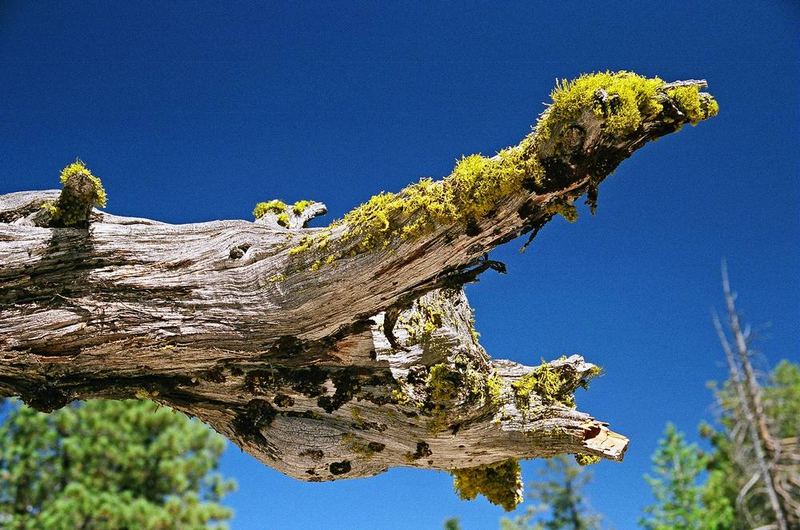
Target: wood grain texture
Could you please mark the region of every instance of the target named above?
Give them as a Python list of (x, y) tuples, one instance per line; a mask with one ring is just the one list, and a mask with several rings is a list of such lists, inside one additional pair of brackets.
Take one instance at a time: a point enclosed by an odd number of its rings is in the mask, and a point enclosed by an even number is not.
[[(17, 396), (39, 410), (53, 410), (75, 399), (146, 397), (198, 417), (264, 463), (298, 479), (313, 481), (370, 476), (397, 465), (451, 470), (506, 460), (576, 452), (621, 461), (628, 441), (588, 415), (535, 394), (521, 401), (513, 384), (533, 369), (515, 363), (492, 360), (472, 334), (471, 310), (460, 286), (494, 264), (484, 259), (487, 251), (524, 233), (538, 230), (551, 218), (553, 201), (573, 200), (589, 192), (635, 150), (689, 122), (663, 92), (659, 96), (665, 108), (623, 137), (605, 134), (603, 117), (589, 109), (557, 135), (535, 144), (546, 171), (546, 186), (505, 197), (472, 226), (441, 222), (433, 232), (412, 240), (399, 238), (376, 250), (353, 253), (346, 222), (323, 228), (304, 228), (309, 217), (294, 216), (288, 229), (273, 222), (221, 221), (175, 225), (93, 211), (88, 228), (50, 227), (41, 217), (41, 204), (58, 199), (59, 190), (14, 193), (0, 196), (0, 395)], [(551, 369), (577, 384), (590, 376), (592, 365), (575, 356), (550, 362)], [(292, 252), (307, 238), (324, 232), (341, 257), (320, 267), (321, 251)], [(439, 366), (451, 380), (444, 393), (433, 384)], [(318, 202), (307, 216), (325, 211)]]

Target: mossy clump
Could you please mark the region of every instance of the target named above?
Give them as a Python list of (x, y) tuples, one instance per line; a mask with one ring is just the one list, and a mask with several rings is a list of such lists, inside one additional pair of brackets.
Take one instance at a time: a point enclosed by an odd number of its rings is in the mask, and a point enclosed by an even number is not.
[(314, 203), (309, 200), (299, 200), (290, 206), (278, 199), (272, 200), (258, 203), (253, 210), (253, 215), (256, 220), (262, 217), (268, 213), (272, 214), (276, 216), (276, 222), (283, 227), (288, 228), (290, 224), (290, 212), (296, 216), (301, 215), (307, 207)]
[(523, 485), (521, 475), (521, 470), (518, 460), (510, 459), (500, 463), (450, 471), (454, 478), (454, 487), (461, 500), (474, 500), (478, 494), (482, 494), (492, 503), (501, 507), (507, 511), (512, 511), (523, 499), (522, 495)]
[(519, 404), (525, 408), (530, 405), (531, 394), (536, 394), (543, 405), (560, 404), (571, 408), (575, 407), (574, 391), (579, 387), (586, 388), (588, 379), (599, 374), (601, 370), (594, 365), (588, 372), (579, 373), (567, 364), (555, 366), (545, 362), (511, 384)]
[(295, 202), (292, 206), (292, 212), (296, 215), (302, 215), (306, 208), (311, 205), (314, 201), (306, 200), (300, 200)]
[(458, 399), (462, 385), (462, 376), (460, 372), (452, 369), (445, 363), (441, 363), (435, 365), (430, 368), (426, 383), (430, 393), (430, 398), (433, 403), (446, 403)]
[(495, 408), (499, 408), (502, 404), (503, 380), (497, 373), (489, 374), (479, 368), (476, 363), (465, 356), (459, 354), (449, 363), (439, 363), (430, 367), (425, 382), (425, 389), (427, 393), (427, 399), (419, 406), (423, 411), (429, 413), (431, 418), (428, 424), (429, 431), (433, 433), (439, 432), (448, 426), (449, 421), (453, 421), (457, 414), (457, 407), (462, 404), (468, 404), (479, 407), (490, 405)]
[(44, 202), (41, 207), (51, 216), (50, 224), (54, 226), (80, 227), (88, 224), (88, 220), (92, 207), (104, 207), (108, 204), (106, 192), (99, 178), (90, 171), (81, 160), (77, 160), (61, 170), (60, 181), (64, 188), (56, 202)]
[(499, 205), (502, 200), (522, 190), (523, 181), (540, 177), (543, 173), (543, 169), (532, 152), (532, 137), (527, 137), (520, 145), (501, 150), (497, 157), (490, 158), (477, 154), (464, 157), (458, 161), (452, 173), (440, 182), (425, 178), (397, 193), (382, 193), (346, 214), (342, 222), (349, 227), (345, 240), (354, 239), (358, 241), (357, 249), (361, 252), (385, 248), (391, 241), (413, 239), (429, 234), (440, 224), (461, 224), (466, 228), (467, 224), (481, 220), (484, 216)]
[[(541, 139), (550, 139), (558, 126), (575, 123), (585, 109), (592, 109), (596, 116), (604, 119), (604, 128), (607, 133), (616, 136), (623, 136), (631, 133), (639, 127), (644, 119), (655, 117), (663, 108), (656, 96), (658, 91), (665, 83), (659, 77), (648, 78), (626, 71), (585, 74), (572, 81), (561, 80), (551, 94), (552, 104), (536, 128)], [(605, 102), (600, 96), (603, 91), (607, 97)]]
[(99, 177), (95, 176), (86, 166), (82, 161), (79, 159), (63, 168), (60, 174), (60, 181), (62, 185), (66, 185), (67, 181), (72, 177), (79, 174), (87, 177), (94, 187), (95, 195), (94, 207), (103, 208), (107, 206), (107, 195)]
[(689, 85), (687, 86), (681, 86), (668, 90), (667, 94), (672, 100), (681, 112), (688, 118), (690, 123), (694, 125), (706, 119), (717, 115), (719, 111), (719, 106), (716, 100), (709, 97), (701, 97), (698, 85)]
[(277, 219), (277, 223), (281, 226), (289, 228), (289, 219), (287, 211), (287, 206), (283, 201), (276, 199), (270, 201), (257, 203), (253, 211), (253, 215), (255, 219), (259, 219), (268, 213), (276, 215)]
[(550, 214), (557, 214), (562, 216), (566, 220), (571, 223), (577, 222), (578, 217), (578, 213), (577, 209), (571, 201), (565, 198), (560, 198), (552, 201), (546, 205), (546, 211)]
[[(502, 150), (494, 158), (475, 154), (462, 157), (449, 175), (440, 181), (424, 178), (397, 193), (382, 192), (346, 214), (336, 225), (345, 225), (347, 230), (340, 240), (344, 247), (328, 253), (336, 259), (384, 249), (397, 242), (416, 239), (433, 233), (438, 226), (449, 225), (461, 226), (467, 233), (500, 206), (504, 200), (521, 194), (544, 189), (552, 162), (542, 151), (542, 142), (557, 138), (571, 149), (579, 148), (583, 132), (580, 125), (585, 112), (592, 112), (601, 119), (604, 133), (614, 137), (624, 137), (635, 132), (645, 120), (653, 118), (663, 110), (662, 102), (664, 82), (658, 77), (646, 78), (627, 71), (585, 74), (574, 80), (558, 82), (552, 93), (552, 103), (537, 124), (535, 131), (524, 138), (519, 144)], [(693, 123), (717, 113), (718, 106), (711, 96), (700, 96), (696, 85), (672, 89), (678, 105), (686, 108), (687, 115)], [(570, 203), (554, 204), (555, 212), (570, 220), (576, 219), (576, 211)], [(314, 248), (322, 250), (320, 235), (292, 249), (293, 254)], [(596, 202), (596, 184), (589, 202), (593, 207)]]
[(430, 343), (432, 334), (443, 325), (445, 314), (440, 302), (435, 300), (431, 301), (426, 301), (422, 299), (417, 299), (414, 303), (410, 312), (399, 319), (398, 323), (407, 333), (406, 345), (411, 345), (421, 343)]
[(600, 462), (601, 458), (597, 456), (582, 454), (578, 453), (574, 455), (575, 457), (576, 463), (582, 466), (591, 465)]
[(492, 404), (498, 407), (502, 404), (503, 382), (502, 378), (498, 373), (493, 373), (487, 380), (486, 384), (490, 399)]

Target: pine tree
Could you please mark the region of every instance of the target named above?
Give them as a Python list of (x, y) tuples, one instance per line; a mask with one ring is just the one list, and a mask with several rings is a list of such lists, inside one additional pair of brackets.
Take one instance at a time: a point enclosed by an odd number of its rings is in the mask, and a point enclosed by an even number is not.
[(214, 472), (224, 447), (224, 440), (205, 426), (178, 413), (146, 401), (115, 401), (97, 400), (68, 406), (48, 415), (14, 404), (6, 404), (6, 417), (0, 428), (0, 527), (12, 530), (134, 529), (155, 530), (221, 528), (233, 512), (218, 503), (235, 485)]
[[(730, 381), (714, 390), (720, 414), (721, 431), (707, 425), (701, 425), (701, 435), (708, 439), (713, 449), (710, 453), (708, 478), (703, 496), (709, 506), (713, 502), (716, 507), (715, 512), (728, 523), (718, 528), (745, 530), (768, 522), (774, 517), (764, 489), (758, 487), (757, 476), (752, 469), (752, 444), (741, 432), (738, 405)], [(788, 525), (800, 525), (800, 464), (796, 455), (800, 454), (798, 439), (800, 435), (800, 365), (783, 359), (773, 370), (762, 388), (765, 414), (768, 425), (776, 440), (771, 456), (771, 466), (779, 499), (786, 508)]]
[(683, 434), (670, 422), (667, 427), (664, 434), (653, 457), (653, 476), (646, 475), (645, 478), (652, 489), (656, 503), (644, 508), (648, 516), (640, 520), (641, 526), (649, 530), (707, 530), (708, 526), (708, 512), (701, 501), (703, 489), (698, 480), (706, 467), (706, 458), (695, 444), (687, 443)]
[(444, 530), (461, 530), (461, 527), (460, 522), (458, 518), (448, 518), (444, 523)]
[[(735, 302), (736, 296), (730, 289), (726, 268), (723, 263), (722, 275), (727, 317), (727, 331), (716, 314), (714, 322), (729, 370), (729, 379), (721, 386), (712, 385), (719, 414), (719, 430), (707, 424), (701, 424), (700, 434), (709, 440), (712, 450), (703, 455), (696, 446), (687, 444), (682, 435), (670, 425), (654, 456), (656, 477), (647, 478), (658, 501), (646, 509), (650, 517), (640, 520), (647, 529), (678, 529), (743, 530), (758, 527), (786, 530), (800, 527), (800, 366), (783, 360), (766, 379), (760, 376), (752, 361), (751, 330), (741, 325)], [(702, 485), (697, 482), (704, 470), (708, 477)]]
[(506, 518), (501, 521), (501, 530), (595, 530), (600, 528), (600, 517), (589, 508), (583, 488), (590, 482), (592, 475), (582, 466), (578, 466), (566, 456), (562, 455), (545, 460), (545, 467), (539, 471), (541, 479), (528, 485), (528, 497), (533, 503), (528, 506), (525, 514), (512, 520)]

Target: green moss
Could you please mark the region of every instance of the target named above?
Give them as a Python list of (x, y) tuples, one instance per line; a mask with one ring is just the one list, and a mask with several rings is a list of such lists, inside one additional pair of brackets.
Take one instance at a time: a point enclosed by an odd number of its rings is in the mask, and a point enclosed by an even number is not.
[(564, 381), (561, 376), (560, 372), (546, 363), (542, 364), (518, 380), (512, 383), (512, 387), (519, 401), (527, 403), (532, 392), (539, 396), (544, 404), (560, 403), (570, 407), (575, 407), (574, 396), (571, 395), (574, 388), (567, 388)]
[(444, 403), (456, 400), (459, 396), (460, 390), (462, 383), (462, 376), (460, 372), (452, 369), (445, 363), (441, 363), (432, 366), (429, 371), (426, 383), (429, 390), (431, 400), (435, 403)]
[[(56, 202), (44, 202), (41, 207), (51, 215), (50, 224), (54, 226), (86, 226), (93, 206), (104, 208), (107, 204), (107, 196), (99, 178), (91, 173), (82, 161), (77, 160), (61, 170), (60, 181), (64, 188)], [(85, 186), (85, 182), (77, 179), (87, 179), (92, 187), (91, 191)]]
[[(347, 226), (347, 231), (341, 238), (342, 248), (329, 253), (336, 259), (382, 250), (399, 241), (416, 239), (431, 234), (441, 225), (460, 225), (465, 231), (483, 220), (506, 199), (541, 187), (545, 181), (545, 169), (536, 154), (541, 142), (557, 137), (569, 142), (574, 140), (575, 134), (561, 134), (561, 127), (575, 125), (587, 110), (602, 119), (604, 134), (620, 137), (632, 134), (647, 120), (663, 110), (660, 91), (665, 84), (658, 78), (647, 78), (623, 71), (583, 75), (573, 81), (560, 81), (552, 93), (552, 103), (537, 124), (535, 132), (528, 135), (517, 145), (501, 150), (495, 158), (474, 154), (459, 159), (452, 172), (441, 181), (425, 178), (397, 193), (382, 192), (351, 211), (335, 224)], [(712, 97), (698, 96), (697, 87), (674, 88), (675, 97), (680, 101), (686, 100), (687, 114), (692, 122), (716, 114), (718, 107)], [(573, 222), (578, 216), (572, 203), (561, 201), (550, 206), (556, 212)], [(323, 247), (321, 236), (316, 236), (307, 244), (302, 244), (291, 250), (295, 253)], [(589, 201), (593, 208), (596, 201), (596, 184)]]
[(559, 214), (570, 223), (574, 223), (578, 218), (578, 211), (572, 202), (564, 198), (559, 198), (548, 203), (545, 208), (548, 214)]
[(667, 95), (671, 98), (681, 112), (686, 115), (692, 125), (695, 125), (701, 121), (718, 114), (719, 108), (718, 104), (715, 100), (708, 98), (702, 98), (697, 84), (688, 86), (681, 86), (667, 91)]
[(462, 381), (462, 376), (458, 371), (451, 369), (447, 364), (442, 363), (431, 366), (426, 382), (426, 386), (429, 392), (429, 399), (428, 406), (431, 410), (431, 419), (428, 424), (429, 432), (438, 432), (447, 427), (447, 414), (454, 401), (459, 398)]
[[(287, 205), (283, 201), (276, 199), (270, 201), (257, 203), (253, 211), (253, 216), (257, 219), (261, 218), (267, 213), (272, 213), (279, 216), (286, 213), (287, 209)], [(286, 217), (286, 224), (283, 226), (288, 226), (288, 217)]]
[(487, 380), (487, 388), (491, 403), (498, 408), (502, 403), (503, 381), (501, 377), (497, 373), (493, 373)]
[(414, 303), (411, 311), (400, 319), (399, 323), (406, 331), (408, 335), (405, 343), (408, 345), (423, 343), (431, 347), (431, 335), (443, 325), (444, 313), (440, 302), (432, 302), (428, 303), (418, 298)]
[(491, 503), (501, 506), (507, 511), (513, 510), (522, 500), (522, 487), (521, 470), (517, 460), (510, 459), (500, 463), (450, 471), (454, 478), (454, 487), (459, 497), (465, 500), (473, 500), (480, 494), (484, 495)]
[(525, 409), (530, 405), (531, 394), (535, 394), (541, 400), (542, 404), (547, 405), (558, 403), (571, 408), (575, 407), (574, 391), (579, 387), (587, 388), (587, 380), (599, 374), (601, 370), (596, 366), (587, 372), (579, 375), (570, 365), (563, 365), (554, 367), (544, 362), (516, 381), (512, 385), (518, 404)]
[(314, 244), (314, 238), (310, 236), (303, 236), (300, 241), (299, 245), (294, 247), (289, 250), (289, 255), (295, 255), (306, 251), (310, 249)]
[(584, 466), (598, 463), (601, 459), (600, 457), (578, 453), (574, 455), (576, 461), (579, 465)]
[[(585, 109), (591, 109), (599, 117), (605, 119), (604, 128), (606, 132), (615, 136), (623, 136), (631, 133), (639, 127), (644, 119), (657, 115), (663, 108), (656, 98), (658, 89), (665, 83), (659, 78), (646, 78), (626, 71), (585, 74), (573, 81), (561, 80), (551, 94), (552, 104), (537, 126), (537, 133), (544, 139), (549, 139), (556, 132), (555, 128), (565, 124), (575, 123)], [(600, 90), (604, 90), (608, 97), (607, 105), (603, 105), (597, 96)]]
[(295, 202), (292, 206), (292, 212), (296, 215), (301, 215), (305, 210), (309, 206), (313, 203), (313, 201), (307, 200), (301, 200)]
[(397, 193), (382, 193), (375, 196), (369, 201), (346, 214), (342, 222), (350, 228), (344, 240), (357, 240), (358, 251), (363, 252), (385, 248), (391, 241), (417, 238), (433, 232), (437, 225), (448, 223), (459, 223), (466, 227), (467, 223), (478, 221), (495, 208), (505, 198), (521, 191), (523, 181), (528, 178), (535, 178), (544, 172), (530, 149), (532, 140), (529, 136), (518, 146), (502, 150), (495, 159), (476, 154), (464, 157), (458, 161), (452, 173), (440, 182), (425, 178)]
[(50, 215), (55, 217), (57, 214), (58, 210), (54, 203), (50, 201), (45, 201), (41, 206), (41, 208), (49, 213)]
[(63, 168), (60, 174), (60, 182), (64, 186), (71, 177), (78, 174), (82, 174), (89, 178), (95, 190), (95, 201), (94, 205), (100, 208), (107, 207), (107, 196), (100, 179), (96, 176), (92, 174), (82, 161), (79, 159)]

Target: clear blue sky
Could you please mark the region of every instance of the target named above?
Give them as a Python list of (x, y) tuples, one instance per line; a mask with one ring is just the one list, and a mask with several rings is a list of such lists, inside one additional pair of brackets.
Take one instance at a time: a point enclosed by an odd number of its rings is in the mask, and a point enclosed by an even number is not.
[[(657, 141), (624, 163), (601, 188), (598, 214), (571, 225), (559, 219), (547, 226), (524, 256), (515, 241), (492, 254), (509, 265), (508, 276), (487, 275), (468, 290), (485, 346), (495, 356), (529, 363), (578, 351), (608, 373), (578, 397), (578, 405), (632, 438), (625, 463), (595, 465), (591, 501), (617, 529), (632, 528), (650, 496), (642, 477), (664, 424), (670, 419), (695, 439), (698, 420), (712, 418), (707, 380), (723, 378), (722, 359), (708, 316), (712, 306), (720, 307), (719, 262), (726, 256), (747, 321), (765, 327), (759, 345), (768, 361), (800, 357), (800, 102), (800, 13), (796, 2), (661, 2), (401, 3), (48, 1), (0, 1), (0, 192), (56, 187), (58, 170), (78, 155), (105, 181), (111, 212), (179, 222), (248, 217), (257, 200), (314, 198), (326, 202), (334, 218), (381, 190), (396, 190), (424, 175), (444, 176), (462, 153), (491, 153), (522, 138), (541, 110), (555, 79), (597, 70), (626, 69), (667, 79), (706, 78), (722, 109), (718, 118)], [(445, 473), (400, 469), (372, 479), (309, 485), (281, 476), (230, 446), (221, 469), (238, 480), (240, 490), (230, 497), (236, 529), (298, 529), (439, 528), (447, 516), (460, 516), (466, 529), (495, 528), (502, 512), (484, 501), (459, 502)], [(528, 462), (523, 469), (532, 478), (536, 462)]]

